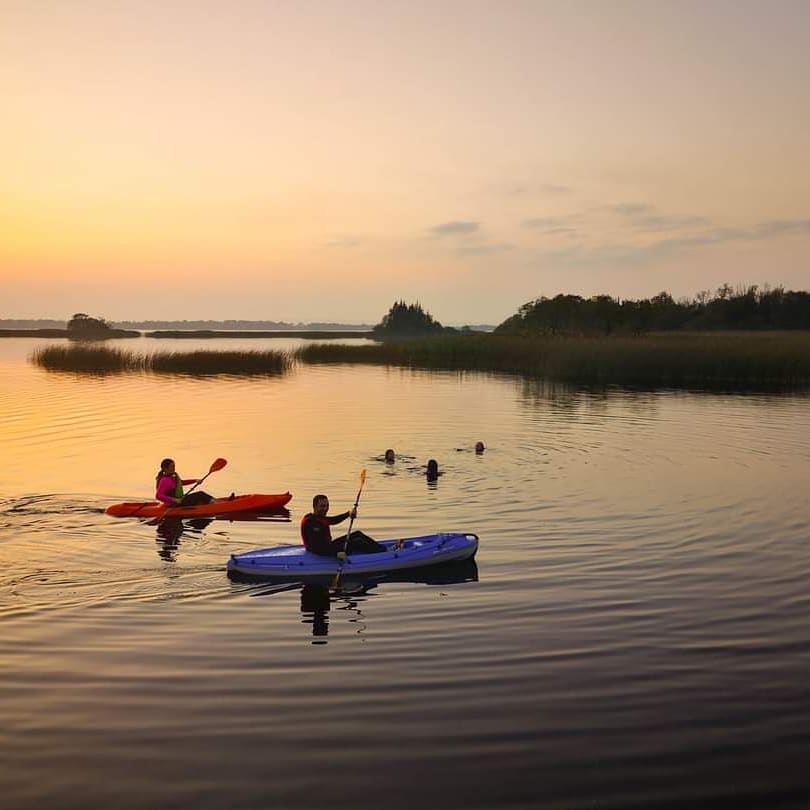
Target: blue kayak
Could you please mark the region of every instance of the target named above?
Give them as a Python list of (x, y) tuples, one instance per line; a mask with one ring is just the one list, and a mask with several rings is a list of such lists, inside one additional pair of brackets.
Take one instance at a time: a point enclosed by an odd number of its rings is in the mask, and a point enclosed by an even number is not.
[(251, 576), (282, 578), (301, 578), (334, 575), (341, 571), (343, 577), (349, 577), (411, 569), (470, 559), (475, 555), (478, 547), (478, 536), (470, 533), (440, 533), (418, 537), (377, 541), (387, 548), (385, 552), (351, 554), (343, 561), (330, 557), (313, 554), (300, 545), (289, 545), (266, 548), (232, 555), (227, 564), (228, 572)]

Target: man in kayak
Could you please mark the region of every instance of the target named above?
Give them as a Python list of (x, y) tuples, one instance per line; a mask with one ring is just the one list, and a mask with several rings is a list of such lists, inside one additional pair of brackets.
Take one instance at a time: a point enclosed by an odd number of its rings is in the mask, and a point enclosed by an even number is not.
[[(313, 511), (305, 515), (301, 522), (301, 534), (304, 545), (308, 551), (323, 556), (336, 556), (347, 551), (345, 535), (336, 539), (332, 539), (330, 527), (345, 520), (350, 517), (354, 519), (357, 513), (356, 508), (334, 516), (328, 516), (329, 501), (326, 495), (320, 494), (313, 497)], [(351, 534), (348, 546), (349, 553), (377, 553), (386, 551), (386, 548), (362, 532), (355, 529)]]
[(169, 506), (192, 506), (202, 504), (207, 504), (214, 500), (212, 496), (202, 491), (192, 492), (187, 495), (183, 494), (183, 485), (194, 484), (200, 479), (181, 479), (175, 469), (175, 462), (170, 458), (166, 458), (161, 461), (160, 470), (156, 477), (156, 499)]

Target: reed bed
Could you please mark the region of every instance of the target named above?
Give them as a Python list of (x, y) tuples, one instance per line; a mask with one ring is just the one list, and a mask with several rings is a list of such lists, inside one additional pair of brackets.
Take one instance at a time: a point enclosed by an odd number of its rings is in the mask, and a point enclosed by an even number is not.
[(356, 346), (313, 344), (297, 349), (295, 359), (305, 363), (369, 363), (424, 368), (502, 372), (571, 383), (602, 386), (615, 385), (654, 388), (702, 388), (732, 390), (751, 389), (798, 389), (810, 387), (810, 333), (806, 332), (749, 333), (671, 333), (634, 337), (522, 337), (495, 335), (445, 336), (408, 341), (388, 341), (380, 345)]
[(291, 353), (283, 351), (201, 351), (189, 352), (158, 352), (148, 356), (148, 370), (158, 373), (169, 373), (199, 375), (282, 375), (290, 369), (293, 363)]
[(72, 343), (68, 345), (49, 345), (35, 350), (31, 359), (37, 365), (49, 370), (99, 374), (132, 371), (142, 371), (144, 367), (144, 357), (131, 351), (77, 343)]
[(291, 353), (283, 351), (222, 351), (158, 352), (144, 355), (130, 351), (100, 346), (86, 346), (75, 344), (69, 346), (53, 345), (36, 350), (31, 358), (34, 363), (48, 370), (98, 374), (132, 372), (147, 372), (167, 374), (183, 374), (200, 376), (215, 375), (282, 375), (291, 368), (293, 361)]
[(650, 388), (700, 388), (722, 390), (796, 390), (810, 388), (810, 332), (726, 333), (667, 333), (637, 337), (525, 337), (494, 335), (445, 335), (415, 340), (388, 341), (375, 345), (310, 344), (293, 351), (218, 351), (164, 352), (142, 355), (127, 350), (83, 345), (51, 345), (36, 351), (31, 360), (46, 369), (93, 374), (131, 372), (198, 375), (282, 375), (296, 362), (313, 364), (342, 363), (372, 364), (430, 369), (459, 370), (509, 373), (567, 383), (601, 386), (616, 385)]

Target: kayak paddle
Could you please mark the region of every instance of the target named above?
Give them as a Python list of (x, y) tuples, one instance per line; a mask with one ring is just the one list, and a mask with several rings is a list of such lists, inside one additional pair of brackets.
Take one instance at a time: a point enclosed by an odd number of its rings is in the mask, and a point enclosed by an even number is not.
[[(344, 556), (341, 560), (339, 567), (332, 584), (333, 590), (338, 588), (345, 561), (349, 554), (351, 532), (354, 519), (354, 515), (350, 513), (350, 521), (348, 530), (346, 534), (346, 541), (344, 547)], [(366, 478), (366, 471), (364, 467), (361, 473), (360, 478), (360, 486), (354, 503), (353, 512), (356, 511)]]
[(212, 473), (220, 470), (226, 466), (228, 462), (223, 458), (216, 458), (211, 465), (208, 472), (201, 478), (188, 490), (188, 494), (192, 491)]

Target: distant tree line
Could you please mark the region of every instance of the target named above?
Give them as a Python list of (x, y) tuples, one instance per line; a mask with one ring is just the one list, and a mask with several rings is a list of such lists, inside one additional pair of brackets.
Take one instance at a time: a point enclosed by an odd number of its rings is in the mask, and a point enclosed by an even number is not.
[(600, 295), (589, 298), (573, 295), (558, 295), (553, 298), (542, 297), (521, 306), (518, 311), (494, 330), (501, 334), (642, 334), (650, 331), (771, 330), (810, 329), (810, 293), (803, 291), (789, 291), (781, 287), (760, 289), (756, 285), (734, 289), (726, 283), (713, 294), (703, 290), (693, 298), (676, 300), (666, 291), (647, 299), (635, 300), (614, 298), (608, 295)]
[(270, 330), (287, 331), (368, 331), (371, 327), (367, 324), (350, 324), (323, 322), (293, 322), (266, 320), (225, 319), (221, 320), (201, 319), (193, 320), (160, 320), (116, 321), (116, 325), (122, 328), (148, 330), (222, 330), (245, 331), (266, 331)]

